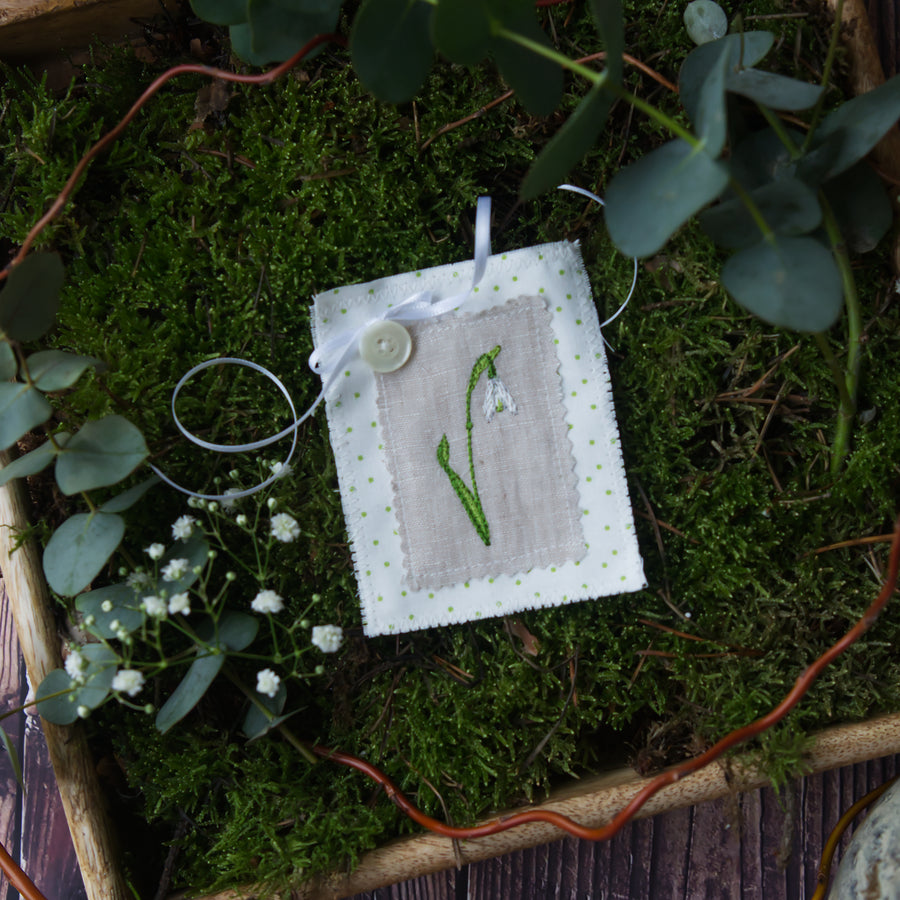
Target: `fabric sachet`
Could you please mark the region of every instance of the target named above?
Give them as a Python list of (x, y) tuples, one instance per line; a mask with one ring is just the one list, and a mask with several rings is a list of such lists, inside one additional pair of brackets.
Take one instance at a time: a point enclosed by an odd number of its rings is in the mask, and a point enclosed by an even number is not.
[[(645, 585), (626, 486), (599, 322), (577, 244), (562, 242), (490, 256), (484, 275), (462, 309), (406, 325), (412, 344), (408, 358), (397, 371), (377, 372), (359, 356), (348, 361), (327, 396), (326, 409), (367, 635), (397, 633), (637, 590)], [(472, 280), (473, 261), (332, 289), (313, 298), (313, 332), (317, 347), (360, 327), (421, 290), (451, 297)]]

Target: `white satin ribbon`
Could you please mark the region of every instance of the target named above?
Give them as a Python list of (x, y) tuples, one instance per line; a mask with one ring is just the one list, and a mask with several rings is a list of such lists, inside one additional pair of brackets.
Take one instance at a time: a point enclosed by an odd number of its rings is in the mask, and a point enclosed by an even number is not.
[[(312, 405), (300, 417), (284, 383), (268, 369), (256, 363), (238, 358), (220, 357), (200, 363), (182, 376), (172, 393), (171, 412), (174, 423), (184, 437), (201, 448), (220, 453), (238, 453), (259, 450), (291, 435), (291, 447), (281, 466), (288, 466), (296, 448), (298, 427), (311, 416), (323, 400), (335, 379), (350, 360), (359, 355), (359, 339), (368, 328), (381, 321), (412, 322), (438, 318), (457, 309), (466, 303), (483, 277), (491, 250), (490, 235), (491, 197), (482, 197), (477, 200), (474, 242), (474, 269), (472, 282), (466, 291), (438, 300), (432, 291), (419, 292), (367, 321), (363, 326), (343, 332), (313, 351), (309, 359), (309, 367), (322, 378), (322, 389)], [(176, 412), (177, 396), (188, 381), (199, 372), (216, 365), (239, 365), (261, 373), (274, 383), (285, 398), (291, 410), (292, 424), (273, 436), (245, 444), (216, 444), (197, 437), (182, 424)], [(195, 492), (174, 482), (154, 465), (150, 469), (170, 486), (199, 500), (230, 501), (256, 493), (273, 483), (281, 475), (275, 474), (251, 488), (224, 494), (206, 494)]]
[[(606, 326), (613, 322), (625, 309), (633, 295), (635, 290), (638, 274), (638, 260), (635, 256), (633, 260), (634, 267), (632, 284), (626, 298), (614, 314), (602, 323), (600, 325), (601, 330)], [(602, 206), (606, 206), (604, 200), (596, 194), (586, 189), (569, 184), (558, 185), (558, 189), (567, 190), (584, 196), (593, 200)]]

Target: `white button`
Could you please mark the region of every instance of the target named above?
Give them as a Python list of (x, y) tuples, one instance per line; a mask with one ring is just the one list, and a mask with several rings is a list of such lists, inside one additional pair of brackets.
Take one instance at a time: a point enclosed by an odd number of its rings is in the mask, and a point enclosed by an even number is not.
[(412, 341), (408, 331), (398, 323), (388, 319), (371, 325), (360, 338), (359, 347), (360, 356), (375, 372), (386, 373), (395, 371), (405, 364), (411, 353)]

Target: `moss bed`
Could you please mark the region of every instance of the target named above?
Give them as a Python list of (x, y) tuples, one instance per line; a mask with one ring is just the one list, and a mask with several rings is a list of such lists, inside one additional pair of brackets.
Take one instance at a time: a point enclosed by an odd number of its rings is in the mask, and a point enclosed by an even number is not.
[[(636, 297), (606, 333), (622, 446), (649, 588), (638, 593), (523, 614), (517, 620), (540, 644), (533, 657), (509, 621), (499, 619), (387, 638), (364, 639), (323, 412), (303, 426), (293, 478), (280, 495), (302, 522), (303, 536), (285, 557), (285, 595), (295, 610), (320, 593), (317, 620), (339, 622), (351, 637), (305, 695), (299, 687), (293, 727), (302, 737), (364, 757), (387, 771), (426, 812), (462, 825), (496, 809), (542, 797), (555, 780), (629, 761), (644, 772), (681, 759), (772, 708), (804, 668), (852, 625), (878, 590), (881, 549), (862, 546), (816, 552), (833, 543), (889, 531), (896, 511), (900, 452), (900, 313), (890, 269), (877, 251), (855, 261), (865, 323), (859, 420), (844, 471), (836, 480), (828, 472), (828, 442), (836, 419), (837, 393), (813, 340), (765, 326), (734, 305), (717, 282), (718, 252), (698, 227), (688, 227), (642, 269)], [(300, 409), (313, 401), (319, 386), (308, 370), (310, 296), (330, 287), (469, 258), (475, 199), (489, 193), (495, 202), (494, 252), (560, 239), (579, 239), (602, 318), (616, 309), (630, 282), (631, 264), (611, 249), (598, 208), (564, 191), (521, 205), (516, 192), (529, 164), (585, 88), (572, 79), (563, 110), (550, 121), (532, 119), (512, 100), (420, 147), (443, 126), (469, 115), (505, 90), (493, 72), (437, 65), (414, 105), (386, 107), (365, 94), (341, 50), (328, 50), (272, 87), (230, 87), (227, 107), (195, 122), (200, 77), (181, 77), (149, 104), (110, 153), (93, 165), (74, 202), (40, 242), (64, 255), (68, 279), (52, 346), (102, 358), (109, 367), (59, 398), (58, 423), (119, 411), (141, 427), (157, 459), (184, 478), (221, 475), (234, 463), (201, 461), (179, 443), (167, 409), (173, 385), (189, 366), (214, 355), (244, 355), (281, 375)], [(178, 849), (172, 885), (211, 889), (255, 879), (277, 884), (353, 863), (361, 851), (414, 828), (369, 781), (326, 763), (311, 766), (277, 737), (247, 744), (240, 734), (240, 700), (222, 686), (165, 738), (154, 731), (152, 718), (111, 703), (87, 722), (120, 817), (135, 836), (125, 863), (142, 896), (156, 890), (170, 846)], [(115, 123), (155, 73), (184, 57), (191, 36), (199, 37), (220, 65), (232, 65), (216, 34), (187, 23), (178, 34), (160, 27), (153, 63), (104, 47), (60, 97), (23, 72), (8, 70), (0, 98), (0, 253), (10, 254), (90, 144)], [(752, 747), (777, 783), (799, 770), (806, 734), (825, 725), (900, 710), (897, 643), (900, 614), (892, 605), (872, 631), (827, 670), (797, 711)], [(248, 378), (232, 378), (196, 391), (190, 420), (225, 441), (270, 433), (285, 420), (279, 397)], [(749, 27), (767, 27), (781, 38), (774, 67), (803, 78), (822, 63), (827, 27), (814, 15), (753, 21), (749, 17), (807, 10), (762, 0), (740, 4)], [(689, 47), (675, 4), (627, 3), (628, 50), (673, 80)], [(620, 105), (597, 148), (570, 178), (600, 192), (614, 171), (659, 141), (655, 129)], [(185, 498), (158, 489), (131, 515), (126, 554), (165, 537)], [(562, 51), (577, 57), (598, 50), (589, 22), (566, 7), (544, 11)], [(38, 479), (33, 485), (43, 535), (73, 506)], [(677, 98), (632, 68), (627, 76), (642, 95), (678, 114)], [(654, 623), (697, 636), (699, 643), (654, 627)]]

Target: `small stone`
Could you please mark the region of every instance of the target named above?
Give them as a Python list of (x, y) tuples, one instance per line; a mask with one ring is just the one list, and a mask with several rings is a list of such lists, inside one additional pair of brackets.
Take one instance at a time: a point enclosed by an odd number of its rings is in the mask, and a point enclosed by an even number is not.
[(711, 0), (694, 0), (685, 8), (684, 21), (689, 37), (698, 45), (713, 41), (725, 36), (728, 29), (728, 21), (725, 13), (719, 5)]

